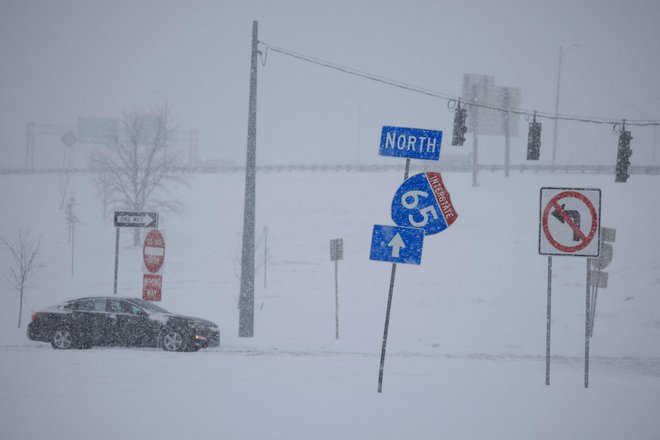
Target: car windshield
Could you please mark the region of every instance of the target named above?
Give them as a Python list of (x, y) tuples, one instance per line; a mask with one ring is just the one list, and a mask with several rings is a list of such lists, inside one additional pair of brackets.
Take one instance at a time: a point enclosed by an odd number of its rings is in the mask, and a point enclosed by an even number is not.
[(168, 311), (158, 306), (151, 302), (136, 298), (132, 298), (129, 300), (150, 312), (163, 313), (169, 313)]

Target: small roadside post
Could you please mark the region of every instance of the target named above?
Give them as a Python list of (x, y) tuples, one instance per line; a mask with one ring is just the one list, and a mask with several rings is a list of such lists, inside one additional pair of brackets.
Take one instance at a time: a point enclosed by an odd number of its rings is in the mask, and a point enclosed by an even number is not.
[(335, 285), (335, 318), (336, 330), (335, 334), (337, 341), (339, 338), (339, 333), (338, 302), (339, 304), (338, 296), (338, 261), (343, 259), (343, 238), (330, 240), (330, 257), (331, 261), (334, 261)]
[(590, 258), (591, 266), (590, 272), (591, 302), (591, 310), (589, 336), (593, 338), (593, 333), (595, 318), (597, 301), (599, 288), (607, 288), (608, 282), (608, 273), (603, 271), (612, 261), (614, 254), (612, 243), (616, 241), (616, 228), (601, 227), (600, 242), (601, 240), (601, 250), (599, 258)]

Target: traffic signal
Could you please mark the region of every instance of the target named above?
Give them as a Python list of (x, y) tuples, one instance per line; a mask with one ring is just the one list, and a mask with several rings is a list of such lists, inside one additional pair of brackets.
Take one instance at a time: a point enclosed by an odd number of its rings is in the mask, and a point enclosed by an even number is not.
[(630, 162), (629, 160), (632, 154), (632, 151), (630, 147), (630, 142), (632, 138), (630, 131), (626, 131), (624, 125), (619, 137), (618, 146), (615, 182), (626, 182), (630, 176), (628, 171), (629, 171)]
[(541, 136), (542, 125), (540, 122), (536, 122), (536, 115), (534, 115), (533, 121), (529, 123), (528, 141), (527, 150), (527, 160), (539, 160), (540, 156)]
[(460, 107), (460, 100), (455, 111), (453, 134), (452, 143), (453, 146), (462, 146), (465, 141), (465, 134), (467, 131), (466, 121), (467, 113), (466, 109)]

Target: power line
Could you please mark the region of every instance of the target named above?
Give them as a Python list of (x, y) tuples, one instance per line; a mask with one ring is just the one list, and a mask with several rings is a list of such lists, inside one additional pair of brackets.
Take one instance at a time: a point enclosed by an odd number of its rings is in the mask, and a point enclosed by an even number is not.
[(506, 112), (523, 116), (541, 118), (552, 120), (560, 120), (607, 125), (615, 125), (624, 121), (627, 126), (660, 126), (660, 121), (650, 120), (630, 120), (622, 118), (618, 119), (563, 114), (557, 115), (553, 113), (541, 112), (515, 108), (506, 108), (463, 98), (440, 92), (370, 73), (361, 71), (357, 69), (296, 52), (269, 44), (263, 41), (258, 42), (266, 48), (266, 57), (269, 50), (303, 61), (380, 83), (447, 101), (459, 101), (472, 107), (482, 108), (502, 112)]

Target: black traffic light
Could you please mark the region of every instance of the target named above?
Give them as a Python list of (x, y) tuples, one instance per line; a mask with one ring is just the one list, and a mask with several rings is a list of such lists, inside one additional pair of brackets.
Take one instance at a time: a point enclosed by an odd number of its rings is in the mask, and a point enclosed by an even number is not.
[(460, 107), (460, 100), (455, 111), (454, 123), (452, 143), (453, 146), (462, 146), (465, 141), (465, 134), (467, 131), (466, 121), (467, 113), (466, 109)]
[(624, 125), (619, 137), (617, 156), (616, 173), (615, 182), (626, 182), (630, 176), (628, 171), (629, 171), (630, 162), (629, 160), (632, 154), (632, 151), (630, 147), (630, 142), (632, 138), (630, 131), (626, 131)]
[(539, 160), (540, 156), (541, 137), (542, 125), (540, 122), (536, 122), (536, 115), (534, 115), (533, 121), (529, 123), (528, 141), (527, 150), (527, 160)]

